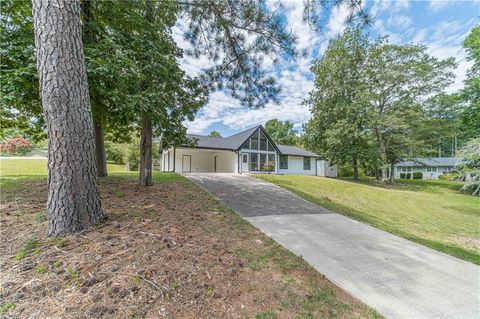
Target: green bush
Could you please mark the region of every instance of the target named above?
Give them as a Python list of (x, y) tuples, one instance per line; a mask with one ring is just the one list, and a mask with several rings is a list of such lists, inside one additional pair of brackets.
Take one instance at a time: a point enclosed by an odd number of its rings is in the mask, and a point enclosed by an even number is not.
[(405, 179), (406, 178), (406, 174), (404, 173), (400, 173), (400, 179)]
[(414, 172), (413, 175), (413, 179), (423, 179), (423, 173), (421, 172)]
[(129, 149), (127, 160), (128, 166), (130, 171), (137, 171), (139, 167), (140, 159), (140, 154), (139, 145), (136, 144), (138, 143), (132, 143), (132, 144)]
[(407, 173), (406, 175), (406, 179), (411, 179), (411, 175), (413, 175), (411, 173)]
[(107, 141), (105, 143), (105, 149), (107, 160), (116, 164), (125, 164), (125, 161), (127, 157), (128, 149), (128, 144), (124, 144), (114, 143)]

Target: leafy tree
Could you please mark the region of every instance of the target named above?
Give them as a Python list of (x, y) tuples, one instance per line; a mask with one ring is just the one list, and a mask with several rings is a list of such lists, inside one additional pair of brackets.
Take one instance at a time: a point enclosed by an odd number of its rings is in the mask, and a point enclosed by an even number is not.
[(213, 137), (222, 138), (222, 135), (217, 131), (211, 131), (209, 134), (209, 136)]
[(420, 132), (420, 141), (423, 143), (419, 149), (411, 149), (411, 157), (419, 157), (426, 156), (430, 157), (441, 156), (455, 156), (458, 145), (462, 143), (464, 139), (463, 134), (463, 126), (461, 122), (461, 115), (465, 106), (462, 102), (460, 94), (456, 93), (452, 94), (447, 94), (442, 92), (426, 100), (424, 104), (424, 119), (418, 128)]
[(48, 179), (48, 198), (47, 207), (49, 226), (49, 235), (58, 235), (80, 231), (93, 224), (100, 224), (103, 220), (103, 214), (97, 182), (93, 125), (83, 50), (79, 1), (57, 0), (33, 0), (33, 14), (40, 92), (49, 138), (48, 163), (49, 172)]
[(368, 36), (363, 34), (359, 28), (348, 29), (347, 31), (336, 39), (330, 42), (328, 47), (323, 56), (314, 63), (312, 70), (315, 75), (315, 88), (304, 103), (309, 106), (312, 113), (312, 119), (304, 126), (305, 132), (304, 138), (306, 146), (329, 158), (331, 162), (343, 165), (352, 165), (354, 170), (354, 179), (358, 179), (358, 162), (377, 156), (369, 142), (370, 135), (367, 125), (369, 120), (365, 105), (362, 98), (366, 89), (364, 78), (364, 68), (368, 46)]
[(473, 195), (480, 196), (480, 136), (467, 142), (462, 148), (459, 153), (460, 173), (459, 179), (465, 181), (465, 184), (462, 188), (462, 190), (471, 190)]
[(6, 138), (5, 134), (12, 128), (18, 128), (35, 141), (45, 139), (45, 122), (42, 116), (42, 108), (39, 96), (38, 77), (36, 69), (36, 61), (34, 51), (34, 39), (31, 2), (25, 1), (6, 0), (0, 2), (0, 70), (2, 75), (0, 79), (0, 102), (2, 106), (0, 110), (0, 123), (2, 138)]
[[(386, 38), (380, 38), (369, 47), (367, 59), (365, 65), (365, 83), (369, 84), (362, 99), (365, 101), (369, 120), (369, 126), (375, 137), (379, 152), (385, 165), (382, 170), (382, 179), (387, 180), (387, 169), (386, 164), (390, 164), (391, 173), (393, 171), (395, 163), (402, 158), (408, 156), (408, 149), (419, 147), (419, 133), (417, 129), (421, 124), (423, 113), (422, 104), (427, 97), (440, 91), (451, 83), (453, 76), (452, 69), (455, 65), (454, 59), (439, 60), (427, 54), (425, 46), (412, 44), (400, 45), (390, 44)], [(395, 177), (390, 173), (390, 182)]]
[(478, 136), (480, 129), (480, 25), (476, 25), (471, 31), (464, 41), (464, 47), (467, 52), (469, 61), (473, 61), (473, 66), (467, 71), (467, 78), (465, 82), (465, 87), (462, 92), (462, 96), (466, 104), (465, 110), (462, 112), (461, 117), (463, 128), (463, 137), (470, 138)]
[(283, 122), (276, 119), (273, 119), (266, 122), (265, 127), (266, 130), (275, 142), (279, 144), (288, 145), (298, 145), (299, 142), (298, 131), (293, 128), (293, 122), (286, 120), (288, 121)]

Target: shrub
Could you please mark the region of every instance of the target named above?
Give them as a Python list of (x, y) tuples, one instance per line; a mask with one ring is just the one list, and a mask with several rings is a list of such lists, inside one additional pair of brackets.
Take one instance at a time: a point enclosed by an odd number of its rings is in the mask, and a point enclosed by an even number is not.
[(413, 179), (423, 179), (423, 173), (421, 172), (414, 172), (413, 175)]
[(411, 175), (413, 175), (411, 173), (407, 173), (406, 175), (406, 179), (411, 179)]
[(400, 179), (405, 179), (406, 178), (406, 174), (404, 173), (400, 173)]
[(128, 155), (127, 161), (129, 170), (132, 171), (136, 171), (139, 169), (140, 159), (140, 152), (138, 147), (135, 143), (130, 149)]
[(18, 137), (7, 140), (4, 144), (0, 144), (0, 149), (1, 153), (16, 154), (23, 155), (32, 150), (32, 146), (30, 142), (28, 140), (21, 137)]
[(106, 140), (105, 145), (105, 151), (107, 159), (107, 160), (112, 162), (116, 164), (125, 164), (125, 161), (128, 154), (128, 145), (124, 144), (113, 143)]

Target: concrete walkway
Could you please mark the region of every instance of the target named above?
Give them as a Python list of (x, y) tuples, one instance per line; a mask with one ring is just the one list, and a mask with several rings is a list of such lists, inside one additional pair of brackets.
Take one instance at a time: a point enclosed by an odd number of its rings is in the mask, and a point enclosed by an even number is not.
[(190, 179), (235, 210), (240, 215), (294, 253), (301, 256), (321, 273), (341, 287), (388, 318), (480, 318), (480, 267), (470, 263), (433, 250), (332, 212), (326, 210), (304, 200), (293, 194), (272, 184), (245, 175), (223, 174), (197, 174), (185, 175)]

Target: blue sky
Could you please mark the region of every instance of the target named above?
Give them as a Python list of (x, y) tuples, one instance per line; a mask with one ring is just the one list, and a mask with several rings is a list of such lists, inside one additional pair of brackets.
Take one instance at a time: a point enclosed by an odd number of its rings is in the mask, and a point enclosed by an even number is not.
[[(313, 77), (309, 69), (312, 64), (325, 50), (329, 40), (335, 37), (345, 29), (348, 10), (344, 7), (337, 7), (328, 12), (323, 13), (325, 23), (322, 32), (316, 32), (302, 22), (303, 0), (281, 0), (284, 5), (288, 28), (297, 35), (297, 49), (307, 50), (306, 56), (300, 57), (293, 61), (281, 61), (279, 65), (273, 66), (270, 59), (265, 59), (265, 68), (274, 72), (282, 90), (279, 103), (270, 103), (261, 109), (246, 109), (237, 101), (222, 92), (211, 92), (209, 102), (197, 115), (193, 122), (186, 123), (189, 133), (206, 134), (214, 130), (219, 131), (224, 137), (252, 126), (262, 124), (273, 118), (292, 121), (297, 129), (301, 130), (301, 126), (311, 117), (307, 107), (300, 104), (313, 87)], [(444, 90), (454, 92), (462, 88), (467, 69), (471, 66), (471, 62), (466, 60), (466, 55), (462, 47), (463, 40), (471, 29), (478, 23), (480, 15), (480, 0), (461, 1), (441, 0), (408, 1), (410, 0), (390, 1), (365, 1), (365, 8), (373, 17), (371, 28), (372, 36), (388, 35), (392, 43), (414, 43), (426, 45), (430, 54), (438, 58), (454, 57), (458, 63), (455, 82)], [(181, 67), (190, 75), (197, 75), (211, 63), (206, 58), (196, 59), (185, 57), (181, 62)], [(183, 26), (181, 21), (174, 31), (174, 38), (180, 47), (188, 49), (188, 45), (183, 39)], [(268, 5), (275, 6), (278, 1), (272, 0)]]

